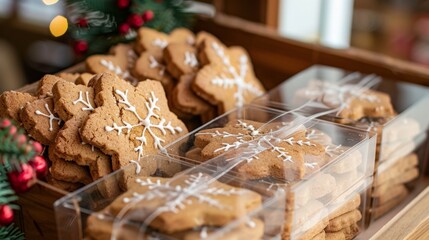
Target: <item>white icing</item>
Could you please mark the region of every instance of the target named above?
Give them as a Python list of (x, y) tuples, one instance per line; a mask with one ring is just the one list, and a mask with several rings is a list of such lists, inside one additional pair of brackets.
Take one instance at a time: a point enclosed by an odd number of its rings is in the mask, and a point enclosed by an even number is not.
[(216, 196), (223, 196), (240, 195), (244, 191), (233, 189), (226, 189), (215, 187), (210, 187), (210, 185), (204, 188), (200, 186), (206, 185), (210, 180), (212, 178), (201, 173), (191, 175), (184, 181), (185, 186), (178, 185), (172, 186), (169, 182), (163, 183), (158, 179), (157, 181), (153, 181), (149, 178), (145, 179), (136, 178), (136, 183), (143, 187), (148, 187), (147, 191), (143, 193), (134, 192), (132, 196), (123, 199), (124, 203), (147, 201), (158, 199), (165, 201), (164, 205), (158, 207), (157, 212), (161, 213), (164, 212), (168, 212), (177, 213), (188, 205), (192, 205), (195, 201), (201, 204), (202, 203), (221, 209), (227, 209), (228, 207), (222, 204), (213, 197)]
[[(122, 121), (123, 125), (119, 125), (115, 123), (111, 126), (105, 126), (105, 129), (107, 132), (116, 131), (118, 135), (122, 134), (123, 130), (128, 135), (134, 127), (135, 128), (142, 126), (141, 135), (135, 138), (137, 140), (140, 142), (140, 145), (134, 149), (139, 155), (137, 160), (138, 162), (143, 155), (144, 147), (147, 143), (146, 133), (147, 134), (152, 137), (154, 146), (154, 148), (159, 149), (163, 148), (162, 144), (166, 141), (159, 136), (158, 137), (152, 129), (158, 129), (164, 137), (168, 132), (174, 135), (183, 131), (182, 127), (175, 127), (171, 125), (171, 120), (166, 123), (166, 119), (158, 115), (156, 111), (160, 112), (161, 110), (157, 104), (159, 100), (152, 91), (149, 96), (147, 101), (145, 101), (145, 106), (148, 114), (144, 117), (140, 116), (135, 106), (130, 103), (128, 99), (128, 89), (124, 92), (117, 89), (116, 88), (115, 93), (121, 97), (117, 104), (121, 104), (125, 105), (123, 109), (132, 113), (139, 121), (135, 124), (131, 124), (123, 120)], [(160, 120), (159, 123), (153, 123), (152, 120), (156, 120)]]
[(141, 172), (141, 166), (138, 161), (132, 160), (130, 160), (130, 164), (131, 163), (136, 165), (136, 169), (135, 173), (138, 174)]
[(200, 233), (200, 238), (202, 239), (206, 239), (208, 236), (207, 227), (203, 227)]
[(44, 117), (49, 118), (49, 131), (53, 131), (53, 122), (54, 120), (58, 121), (58, 125), (62, 124), (61, 123), (61, 119), (57, 117), (53, 114), (49, 108), (48, 104), (46, 103), (44, 104), (46, 111), (47, 109), (48, 114), (42, 112), (38, 110), (35, 111), (36, 114)]
[(149, 68), (153, 69), (154, 68), (159, 68), (159, 72), (158, 73), (161, 77), (164, 76), (165, 72), (165, 66), (161, 64), (156, 60), (154, 56), (150, 55), (149, 58)]
[[(212, 84), (226, 89), (231, 88), (235, 88), (234, 99), (235, 97), (235, 106), (240, 107), (244, 105), (244, 94), (250, 93), (256, 96), (260, 96), (264, 93), (261, 90), (252, 84), (245, 81), (246, 76), (248, 71), (248, 60), (246, 55), (241, 55), (239, 59), (239, 66), (238, 73), (236, 68), (231, 64), (229, 56), (225, 55), (224, 49), (215, 42), (212, 42), (212, 46), (217, 56), (221, 59), (224, 66), (223, 73), (211, 80)], [(231, 78), (227, 77), (225, 74), (231, 75)]]
[(256, 226), (256, 222), (251, 220), (250, 218), (246, 223), (246, 225), (250, 228), (255, 228)]
[(152, 43), (153, 46), (156, 46), (162, 49), (163, 49), (168, 46), (168, 41), (164, 39), (156, 38)]
[(197, 59), (195, 53), (188, 51), (186, 51), (185, 54), (184, 64), (193, 67), (193, 68), (198, 66), (198, 64), (199, 64)]
[[(91, 151), (94, 152), (95, 150), (95, 146), (91, 145)], [(85, 145), (88, 144), (82, 141), (81, 144), (83, 145)]]
[(100, 62), (101, 65), (107, 68), (107, 69), (115, 74), (121, 78), (126, 80), (133, 81), (138, 81), (132, 76), (131, 76), (128, 70), (122, 70), (120, 66), (116, 66), (112, 61), (108, 61), (104, 59), (101, 59)]
[(345, 151), (342, 147), (342, 145), (335, 145), (331, 144), (325, 147), (325, 152), (329, 157), (338, 156), (345, 152)]
[(89, 100), (89, 93), (87, 90), (85, 93), (85, 98), (87, 99), (83, 99), (83, 93), (81, 90), (79, 93), (79, 98), (72, 103), (75, 105), (78, 103), (81, 103), (85, 106), (81, 108), (83, 109), (81, 110), (86, 111), (90, 111), (94, 110), (94, 108), (91, 104)]

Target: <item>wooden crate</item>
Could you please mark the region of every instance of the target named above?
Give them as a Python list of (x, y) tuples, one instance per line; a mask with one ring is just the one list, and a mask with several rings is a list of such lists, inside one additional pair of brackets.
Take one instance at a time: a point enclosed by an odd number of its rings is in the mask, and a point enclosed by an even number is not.
[[(228, 45), (240, 45), (247, 49), (252, 59), (256, 73), (267, 89), (271, 89), (287, 78), (314, 64), (323, 64), (366, 73), (374, 73), (386, 78), (410, 82), (429, 86), (429, 70), (421, 66), (362, 50), (352, 48), (344, 50), (331, 49), (317, 45), (303, 43), (283, 38), (275, 31), (258, 24), (220, 14), (213, 19), (200, 18), (197, 22), (196, 31), (205, 31), (210, 32), (217, 36)], [(21, 195), (18, 203), (21, 207), (21, 214), (17, 219), (18, 223), (25, 230), (27, 239), (57, 239), (53, 202), (66, 194), (66, 192), (53, 188), (42, 182), (38, 182), (32, 190), (27, 193)], [(37, 82), (20, 89), (18, 91), (32, 92), (37, 88)], [(83, 63), (64, 71), (68, 72), (83, 72)]]

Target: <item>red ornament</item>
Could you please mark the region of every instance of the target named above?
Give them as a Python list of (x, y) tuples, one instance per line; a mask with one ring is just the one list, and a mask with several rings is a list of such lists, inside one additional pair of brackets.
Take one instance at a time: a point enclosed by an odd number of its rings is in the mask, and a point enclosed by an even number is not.
[(31, 160), (30, 159), (29, 164), (33, 167), (36, 172), (37, 178), (42, 179), (46, 176), (48, 167), (47, 164), (46, 160), (42, 157), (40, 156), (36, 156)]
[(83, 28), (88, 27), (88, 20), (85, 18), (79, 18), (77, 22), (77, 24), (78, 26)]
[(21, 171), (13, 171), (8, 173), (8, 179), (11, 186), (14, 191), (18, 193), (22, 193), (27, 191), (32, 185), (35, 181), (35, 174), (34, 170), (30, 165), (26, 164), (22, 164), (21, 167)]
[(9, 119), (5, 119), (1, 122), (0, 127), (5, 128), (9, 127), (12, 123), (11, 122)]
[(125, 35), (126, 34), (129, 32), (130, 28), (129, 24), (125, 23), (124, 23), (120, 25), (118, 29), (120, 33), (121, 34)]
[(42, 154), (43, 150), (43, 146), (38, 142), (32, 142), (32, 144), (33, 148), (37, 155), (38, 155)]
[(9, 130), (9, 135), (13, 136), (14, 135), (16, 134), (17, 130), (18, 129), (14, 126), (11, 126)]
[(0, 208), (0, 226), (6, 226), (12, 223), (13, 219), (14, 219), (14, 215), (13, 210), (9, 207), (11, 206), (5, 205), (1, 205)]
[(120, 8), (127, 8), (130, 4), (130, 0), (118, 0), (117, 2), (117, 6)]
[(78, 40), (80, 41), (76, 41), (74, 45), (74, 49), (75, 53), (79, 55), (80, 54), (81, 54), (85, 53), (88, 49), (88, 44), (87, 42), (83, 40)]
[(154, 12), (152, 10), (148, 10), (143, 13), (142, 17), (144, 21), (149, 21), (153, 19), (154, 17)]
[(130, 26), (134, 28), (138, 28), (142, 26), (144, 23), (143, 19), (140, 15), (136, 14), (132, 14), (128, 17), (127, 21)]

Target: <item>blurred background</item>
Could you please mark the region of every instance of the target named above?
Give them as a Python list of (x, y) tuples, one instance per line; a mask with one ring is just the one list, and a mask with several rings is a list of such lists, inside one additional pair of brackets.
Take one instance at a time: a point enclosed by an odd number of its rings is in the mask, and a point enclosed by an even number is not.
[[(344, 48), (353, 47), (365, 49), (421, 64), (429, 67), (429, 0), (271, 0), (202, 0), (201, 9), (211, 9), (265, 25), (266, 27), (278, 30), (281, 35), (299, 41), (323, 45), (334, 48)], [(65, 0), (0, 0), (0, 92), (5, 90), (14, 89), (37, 80), (47, 73), (54, 73), (73, 65), (79, 60), (66, 32), (69, 23), (65, 17), (67, 5)]]

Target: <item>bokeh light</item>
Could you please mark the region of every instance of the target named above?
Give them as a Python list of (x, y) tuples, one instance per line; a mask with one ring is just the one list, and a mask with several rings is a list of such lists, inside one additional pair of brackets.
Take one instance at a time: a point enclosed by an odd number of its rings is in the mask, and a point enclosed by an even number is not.
[(58, 15), (51, 21), (49, 28), (52, 35), (56, 37), (59, 37), (65, 34), (68, 28), (68, 22), (66, 18), (64, 16)]
[(42, 0), (45, 5), (52, 5), (58, 2), (60, 0)]

